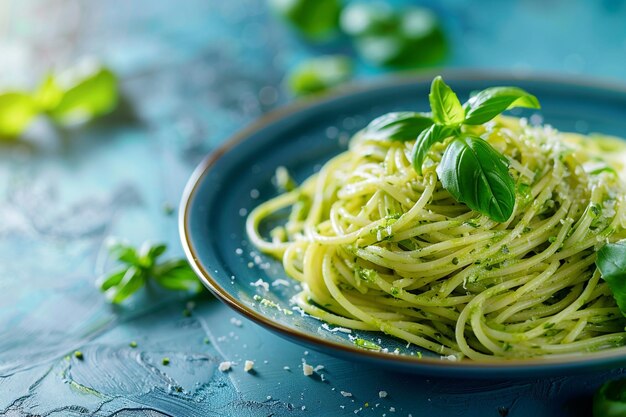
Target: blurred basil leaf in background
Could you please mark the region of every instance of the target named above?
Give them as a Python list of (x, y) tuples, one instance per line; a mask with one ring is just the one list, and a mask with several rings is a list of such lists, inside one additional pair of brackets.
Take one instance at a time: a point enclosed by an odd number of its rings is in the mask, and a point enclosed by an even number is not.
[(37, 104), (30, 94), (19, 92), (5, 92), (0, 95), (0, 138), (12, 139), (20, 135), (26, 128), (33, 118), (37, 115), (38, 111)]
[(337, 32), (338, 26), (338, 21), (341, 10), (341, 4), (339, 0), (270, 0), (269, 4), (276, 13), (289, 23), (304, 36), (312, 40), (323, 40), (327, 39)]
[[(56, 103), (51, 99), (53, 105), (46, 109), (55, 122), (62, 124), (70, 124), (81, 123), (110, 112), (115, 108), (118, 102), (118, 80), (113, 72), (97, 63), (90, 61), (85, 61), (80, 65), (68, 71), (59, 74), (55, 79), (44, 84), (44, 90), (42, 95), (58, 99)], [(55, 91), (61, 92), (59, 97), (55, 97)]]
[(441, 24), (436, 15), (429, 9), (411, 6), (396, 10), (385, 4), (353, 3), (346, 6), (341, 15), (340, 20), (341, 29), (347, 34), (353, 37), (355, 46), (361, 56), (365, 59), (376, 65), (399, 67), (420, 67), (434, 64), (440, 61), (445, 57), (447, 50), (447, 44)]
[(296, 95), (301, 96), (320, 92), (336, 86), (350, 79), (353, 71), (352, 61), (348, 57), (340, 55), (327, 55), (310, 59), (302, 62), (288, 76), (287, 83), (291, 91)]
[(0, 139), (15, 138), (23, 133), (34, 118), (41, 114), (48, 115), (55, 124), (66, 125), (84, 122), (108, 113), (115, 109), (119, 100), (119, 90), (117, 77), (112, 71), (92, 60), (86, 60), (77, 66), (58, 75), (49, 72), (35, 92), (25, 91), (11, 91), (0, 94)]

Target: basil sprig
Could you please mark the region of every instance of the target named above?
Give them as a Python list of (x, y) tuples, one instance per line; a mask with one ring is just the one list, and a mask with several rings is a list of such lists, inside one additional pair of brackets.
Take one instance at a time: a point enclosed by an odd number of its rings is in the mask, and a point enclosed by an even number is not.
[(462, 135), (451, 141), (445, 151), (442, 159), (437, 168), (437, 173), (444, 188), (458, 201), (479, 212), (487, 215), (492, 219), (498, 222), (504, 222), (508, 220), (513, 212), (515, 201), (515, 184), (508, 171), (508, 162), (506, 158), (492, 147), (484, 140), (476, 136)]
[(379, 117), (375, 119), (362, 131), (362, 135), (368, 139), (373, 139), (399, 141), (408, 141), (413, 140), (423, 131), (433, 125), (433, 121), (430, 114), (426, 113), (408, 112), (391, 112)]
[(626, 240), (614, 243), (609, 243), (603, 246), (597, 253), (596, 265), (600, 272), (603, 278), (608, 284), (612, 294), (615, 299), (622, 314), (626, 316)]
[(147, 241), (138, 249), (126, 244), (114, 241), (109, 248), (111, 255), (123, 266), (103, 276), (98, 280), (97, 284), (100, 289), (112, 303), (119, 304), (137, 291), (151, 280), (166, 289), (177, 291), (185, 291), (200, 292), (203, 287), (185, 259), (173, 259), (159, 263), (158, 259), (166, 250), (166, 244), (151, 244)]
[(430, 149), (434, 144), (444, 142), (450, 138), (437, 172), (443, 187), (458, 201), (498, 222), (503, 222), (509, 219), (512, 214), (515, 203), (515, 184), (508, 171), (508, 160), (481, 138), (463, 133), (462, 126), (484, 124), (506, 110), (516, 107), (541, 108), (536, 97), (517, 87), (493, 87), (480, 91), (462, 105), (452, 89), (438, 76), (432, 82), (429, 97), (431, 113), (400, 112), (387, 114), (376, 119), (369, 124), (362, 133), (367, 138), (376, 139), (380, 138), (401, 141), (415, 140), (412, 155), (412, 163), (415, 170), (421, 175), (423, 163)]

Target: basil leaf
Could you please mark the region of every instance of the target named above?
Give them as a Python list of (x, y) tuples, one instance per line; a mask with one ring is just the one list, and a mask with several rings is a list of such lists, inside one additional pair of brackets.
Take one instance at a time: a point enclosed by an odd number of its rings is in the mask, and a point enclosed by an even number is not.
[(433, 122), (429, 114), (412, 112), (392, 112), (379, 117), (373, 120), (361, 133), (366, 139), (402, 141), (406, 141), (415, 140), (424, 130), (433, 125)]
[(348, 57), (340, 55), (326, 55), (307, 60), (298, 65), (288, 76), (287, 83), (291, 91), (296, 95), (301, 96), (321, 92), (329, 89), (349, 80), (352, 76), (353, 72), (353, 68), (352, 61)]
[(443, 80), (441, 76), (437, 76), (432, 82), (429, 97), (434, 123), (450, 126), (456, 126), (462, 123), (465, 117), (465, 112), (457, 96)]
[(341, 27), (345, 33), (351, 37), (360, 56), (372, 64), (407, 68), (428, 66), (440, 61), (445, 55), (448, 49), (440, 20), (432, 11), (426, 8), (409, 6), (394, 10), (390, 5), (383, 3), (350, 2), (345, 7), (341, 15)]
[(0, 95), (0, 138), (13, 138), (21, 134), (36, 115), (38, 111), (35, 101), (30, 95), (19, 92), (7, 92)]
[(172, 260), (163, 263), (154, 268), (153, 272), (155, 281), (163, 287), (171, 290), (175, 290), (199, 292), (202, 290), (202, 285), (186, 260)]
[(512, 215), (515, 203), (515, 184), (508, 171), (508, 161), (484, 140), (478, 137), (466, 135), (457, 138), (449, 144), (437, 169), (437, 173), (444, 188), (458, 201), (464, 203), (470, 208), (483, 214), (498, 222), (505, 222)]
[(117, 285), (119, 285), (123, 278), (126, 273), (127, 269), (122, 269), (112, 273), (108, 275), (103, 276), (99, 278), (96, 284), (101, 291), (105, 291)]
[(52, 74), (48, 74), (35, 92), (34, 97), (38, 107), (41, 111), (48, 112), (55, 108), (61, 100), (63, 96), (63, 91)]
[(626, 316), (626, 239), (616, 243), (610, 243), (603, 246), (597, 253), (596, 265), (601, 273), (603, 279), (607, 282), (622, 314)]
[(429, 149), (437, 142), (441, 142), (453, 134), (453, 129), (441, 125), (433, 124), (430, 128), (421, 132), (416, 141), (412, 151), (412, 163), (414, 168), (418, 174), (422, 174), (422, 166), (424, 159), (425, 159)]
[(606, 381), (598, 390), (595, 394), (593, 400), (593, 417), (622, 417), (626, 415), (626, 379)]
[(275, 12), (288, 22), (303, 35), (312, 40), (323, 40), (337, 31), (338, 25), (339, 15), (341, 11), (341, 4), (339, 0), (270, 0), (269, 4)]
[(56, 106), (49, 110), (50, 115), (58, 124), (72, 124), (84, 122), (96, 117), (110, 112), (116, 107), (118, 100), (118, 84), (117, 77), (108, 69), (93, 63), (88, 62), (65, 74), (61, 74), (56, 80), (59, 86), (64, 92)]
[(105, 294), (112, 303), (119, 304), (138, 290), (145, 284), (145, 277), (141, 269), (133, 266), (127, 269), (119, 284), (108, 289)]
[(522, 107), (538, 109), (540, 105), (536, 97), (521, 89), (516, 87), (493, 87), (481, 91), (471, 98), (466, 104), (466, 112), (464, 124), (473, 125), (477, 125), (487, 122), (506, 110), (516, 107)]
[(157, 258), (165, 252), (167, 248), (167, 244), (157, 244), (152, 246), (151, 246), (148, 251), (147, 256), (154, 261)]
[(109, 253), (119, 261), (127, 264), (132, 265), (139, 263), (139, 257), (137, 253), (136, 249), (129, 245), (121, 242), (115, 241), (109, 244)]

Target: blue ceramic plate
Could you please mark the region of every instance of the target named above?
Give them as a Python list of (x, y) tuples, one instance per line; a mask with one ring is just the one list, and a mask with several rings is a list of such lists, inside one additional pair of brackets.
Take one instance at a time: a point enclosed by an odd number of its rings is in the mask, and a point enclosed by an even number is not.
[[(463, 377), (514, 377), (570, 373), (626, 365), (626, 348), (548, 359), (477, 361), (451, 362), (425, 350), (419, 359), (419, 349), (378, 333), (356, 332), (352, 334), (385, 346), (391, 353), (398, 347), (400, 354), (369, 351), (355, 346), (346, 333), (328, 331), (320, 321), (292, 310), (289, 300), (296, 293), (295, 282), (287, 278), (279, 262), (258, 253), (248, 240), (245, 231), (245, 216), (252, 208), (277, 194), (271, 181), (277, 167), (284, 164), (299, 182), (317, 170), (324, 162), (346, 148), (348, 138), (375, 116), (391, 111), (428, 109), (427, 97), (433, 74), (412, 78), (398, 78), (370, 84), (288, 107), (268, 115), (233, 138), (203, 161), (190, 179), (181, 203), (180, 232), (187, 257), (205, 286), (230, 307), (284, 337), (315, 349), (351, 360), (367, 361), (404, 371), (433, 375)], [(453, 72), (443, 76), (462, 99), (472, 91), (499, 85), (515, 85), (530, 91), (540, 99), (543, 107), (540, 114), (525, 113), (565, 131), (597, 132), (626, 137), (626, 88), (603, 84), (541, 77), (519, 77), (479, 73)], [(277, 279), (287, 279), (291, 285), (270, 286), (269, 291), (252, 284), (259, 279), (271, 283)], [(263, 305), (254, 299), (256, 294), (273, 302)]]

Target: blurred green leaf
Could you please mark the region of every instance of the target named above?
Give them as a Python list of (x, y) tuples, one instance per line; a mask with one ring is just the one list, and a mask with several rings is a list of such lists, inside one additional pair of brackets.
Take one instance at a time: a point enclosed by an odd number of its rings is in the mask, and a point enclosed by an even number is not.
[(353, 69), (351, 60), (347, 57), (339, 55), (328, 55), (307, 60), (298, 65), (289, 76), (287, 82), (290, 89), (296, 95), (304, 95), (321, 92), (345, 82), (351, 78)]
[(200, 292), (203, 288), (202, 285), (186, 260), (172, 260), (165, 262), (154, 269), (154, 277), (156, 282), (165, 288), (172, 290)]
[(58, 76), (56, 80), (57, 85), (63, 92), (62, 96), (56, 105), (48, 110), (50, 115), (58, 124), (71, 124), (83, 122), (112, 111), (118, 103), (118, 81), (116, 76), (108, 69), (93, 63), (86, 63)]
[(99, 278), (96, 284), (100, 289), (102, 291), (106, 291), (114, 286), (119, 285), (127, 271), (127, 269), (122, 269), (107, 275), (103, 276)]
[(14, 138), (20, 135), (25, 130), (28, 125), (37, 114), (38, 110), (35, 102), (31, 96), (27, 94), (19, 92), (7, 92), (0, 95), (0, 138)]
[(63, 92), (52, 74), (48, 74), (35, 92), (34, 99), (40, 111), (47, 112), (56, 107), (63, 97)]
[(398, 22), (397, 16), (389, 5), (385, 3), (379, 3), (375, 4), (367, 3), (360, 3), (352, 3), (345, 8), (341, 14), (340, 19), (340, 25), (342, 30), (347, 34), (354, 37), (373, 35), (393, 34), (396, 30)]
[(338, 21), (341, 10), (341, 5), (339, 0), (270, 0), (269, 3), (274, 11), (293, 26), (303, 35), (312, 40), (322, 40), (328, 37), (337, 31), (338, 27)]
[(394, 12), (391, 8), (385, 5), (362, 3), (352, 3), (343, 10), (340, 21), (342, 30), (346, 33), (354, 37), (355, 45), (360, 55), (365, 59), (377, 65), (400, 67), (417, 67), (435, 64), (444, 58), (447, 50), (447, 43), (439, 20), (435, 14), (428, 9), (419, 7), (408, 7)]
[(133, 294), (145, 284), (146, 278), (144, 272), (139, 267), (132, 266), (126, 270), (122, 278), (118, 284), (110, 287), (105, 293), (107, 297), (112, 303), (119, 304)]

